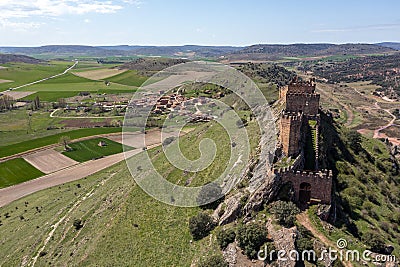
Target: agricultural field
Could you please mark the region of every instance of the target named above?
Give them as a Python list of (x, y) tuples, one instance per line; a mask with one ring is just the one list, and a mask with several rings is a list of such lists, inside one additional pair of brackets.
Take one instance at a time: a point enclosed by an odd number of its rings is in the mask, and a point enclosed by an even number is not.
[(98, 69), (91, 70), (77, 71), (73, 71), (72, 73), (77, 76), (92, 80), (103, 80), (107, 78), (112, 77), (123, 73), (127, 70), (114, 69), (110, 68), (102, 68)]
[(22, 158), (16, 158), (18, 159), (13, 159), (0, 163), (0, 188), (2, 188), (10, 186), (30, 180), (45, 175)]
[(107, 80), (113, 83), (123, 84), (124, 85), (140, 87), (148, 78), (148, 77), (138, 74), (137, 71), (133, 70), (129, 70), (117, 75), (108, 78)]
[[(71, 148), (71, 151), (62, 152), (62, 154), (74, 160), (79, 162), (83, 162), (94, 159), (123, 152), (123, 144), (115, 142), (105, 138), (95, 138), (93, 139), (87, 140), (69, 144), (68, 146)], [(106, 146), (99, 146), (99, 142), (104, 142)], [(130, 147), (126, 147), (125, 150), (129, 150), (134, 149)]]
[(15, 87), (32, 82), (45, 78), (49, 77), (56, 74), (62, 73), (68, 67), (73, 65), (73, 62), (67, 61), (51, 61), (46, 63), (38, 64), (14, 63), (3, 64), (4, 68), (0, 69), (0, 80), (10, 80), (13, 82), (0, 83), (0, 92), (5, 90), (11, 87)]
[(106, 127), (100, 128), (88, 128), (72, 130), (71, 131), (58, 133), (52, 135), (34, 139), (21, 142), (9, 145), (4, 146), (0, 146), (0, 157), (4, 157), (27, 151), (33, 149), (38, 148), (49, 145), (57, 144), (62, 136), (68, 136), (71, 140), (80, 138), (94, 135), (116, 133), (121, 132), (122, 128), (118, 127)]

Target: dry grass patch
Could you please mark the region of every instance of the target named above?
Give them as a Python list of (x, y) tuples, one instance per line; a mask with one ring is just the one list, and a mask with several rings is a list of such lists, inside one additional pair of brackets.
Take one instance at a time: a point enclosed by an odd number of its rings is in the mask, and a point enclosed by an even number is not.
[(125, 72), (128, 70), (112, 69), (94, 69), (96, 70), (92, 70), (80, 72), (72, 72), (74, 75), (92, 80), (102, 80)]

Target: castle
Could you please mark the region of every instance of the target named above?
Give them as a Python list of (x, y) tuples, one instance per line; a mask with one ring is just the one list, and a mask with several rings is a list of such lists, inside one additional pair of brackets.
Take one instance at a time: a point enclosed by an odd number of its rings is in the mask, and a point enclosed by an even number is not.
[(291, 184), (296, 202), (303, 206), (311, 204), (330, 204), (331, 200), (332, 180), (332, 171), (324, 170), (320, 170), (318, 166), (319, 134), (320, 121), (319, 110), (320, 95), (315, 92), (316, 87), (315, 80), (305, 81), (300, 81), (296, 78), (287, 86), (281, 88), (279, 94), (280, 100), (285, 103), (280, 119), (280, 144), (283, 156), (289, 164), (286, 166), (275, 169), (275, 173), (280, 176), (284, 184)]

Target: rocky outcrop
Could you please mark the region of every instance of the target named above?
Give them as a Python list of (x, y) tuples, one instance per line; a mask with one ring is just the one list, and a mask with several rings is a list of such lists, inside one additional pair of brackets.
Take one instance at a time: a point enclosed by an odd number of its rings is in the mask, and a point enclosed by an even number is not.
[[(297, 236), (297, 227), (295, 226), (291, 228), (285, 228), (283, 227), (278, 230), (276, 228), (272, 223), (271, 218), (266, 225), (268, 233), (270, 237), (274, 242), (277, 251), (282, 250), (286, 251), (286, 255), (289, 255), (290, 252), (296, 250), (295, 243)], [(277, 266), (284, 267), (293, 267), (296, 265), (296, 261), (290, 260), (288, 256), (284, 256), (289, 259), (285, 260), (277, 261)]]
[(228, 263), (230, 267), (235, 266), (235, 265), (237, 261), (237, 250), (236, 243), (230, 243), (222, 252), (223, 256), (226, 262)]
[(212, 216), (216, 222), (220, 225), (224, 225), (230, 223), (234, 221), (241, 215), (241, 211), (242, 207), (241, 200), (244, 195), (242, 192), (239, 192), (234, 195), (230, 197), (218, 206), (218, 207), (214, 212)]
[(244, 222), (250, 221), (252, 211), (258, 211), (262, 208), (263, 204), (271, 201), (276, 195), (279, 189), (280, 185), (280, 177), (274, 174), (269, 174), (271, 175), (266, 176), (263, 184), (256, 190), (252, 193), (248, 201), (243, 210), (244, 218)]

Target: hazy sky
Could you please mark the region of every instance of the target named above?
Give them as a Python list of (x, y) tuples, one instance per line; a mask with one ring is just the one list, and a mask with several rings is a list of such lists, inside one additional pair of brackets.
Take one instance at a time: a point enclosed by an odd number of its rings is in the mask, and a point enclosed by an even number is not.
[(58, 44), (111, 45), (117, 44), (164, 45), (199, 44), (204, 45), (246, 45), (260, 43), (304, 43), (327, 42), (333, 43), (362, 42), (400, 41), (400, 0), (337, 0), (333, 1), (323, 0), (316, 1), (306, 0), (239, 1), (231, 0), (109, 0), (105, 1), (93, 0), (0, 0), (0, 46), (20, 46)]

